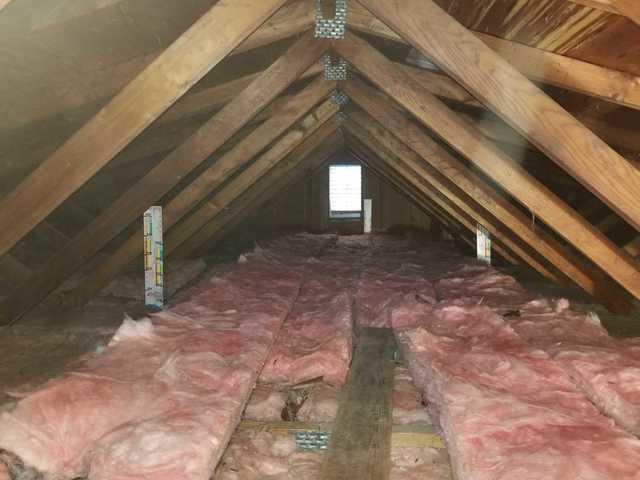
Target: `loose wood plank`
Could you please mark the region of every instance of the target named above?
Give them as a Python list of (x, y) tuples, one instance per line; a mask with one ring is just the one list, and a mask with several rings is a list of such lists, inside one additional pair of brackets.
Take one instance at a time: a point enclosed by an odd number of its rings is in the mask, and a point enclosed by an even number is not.
[(364, 6), (436, 63), (485, 105), (504, 119), (515, 129), (636, 228), (640, 230), (640, 172), (504, 60), (431, 0), (361, 0)]
[(390, 451), (392, 424), (391, 413), (394, 363), (392, 359), (395, 343), (392, 329), (363, 328), (360, 333), (348, 377), (340, 399), (336, 419), (326, 455), (322, 465), (320, 479), (325, 480), (383, 480), (388, 479), (390, 467)]
[[(601, 273), (578, 258), (561, 245), (552, 237), (539, 228), (534, 228), (531, 221), (492, 187), (427, 135), (417, 126), (381, 97), (375, 90), (357, 79), (353, 79), (342, 87), (352, 101), (368, 113), (369, 117), (365, 118), (361, 112), (351, 113), (350, 118), (367, 128), (370, 134), (381, 142), (387, 143), (400, 141), (420, 155), (422, 159), (476, 201), (494, 217), (534, 250), (538, 252), (569, 279), (589, 294), (598, 297), (609, 304), (623, 296), (620, 291), (613, 295), (608, 281)], [(384, 126), (376, 121), (372, 119), (384, 119)], [(392, 145), (391, 150), (396, 151)]]
[(259, 2), (222, 0), (217, 3), (97, 114), (30, 175), (12, 192), (0, 202), (0, 256), (6, 252), (100, 169), (181, 96), (276, 11), (287, 0), (266, 0)]
[(26, 285), (0, 305), (0, 316), (6, 321), (25, 312), (40, 301), (104, 246), (111, 239), (142, 214), (146, 208), (165, 194), (185, 176), (219, 148), (315, 62), (319, 59), (326, 49), (327, 44), (317, 40), (309, 33), (296, 42), (291, 48), (185, 142), (171, 153), (138, 182), (130, 188), (105, 211), (72, 240), (67, 250), (53, 256), (39, 273)]
[(471, 124), (463, 120), (411, 78), (398, 69), (385, 57), (364, 41), (349, 33), (344, 41), (335, 43), (334, 49), (345, 58), (388, 95), (410, 112), (421, 122), (503, 187), (506, 191), (588, 257), (637, 298), (640, 298), (640, 273), (634, 260), (625, 252), (619, 248), (560, 199), (516, 164), (501, 150), (490, 142)]

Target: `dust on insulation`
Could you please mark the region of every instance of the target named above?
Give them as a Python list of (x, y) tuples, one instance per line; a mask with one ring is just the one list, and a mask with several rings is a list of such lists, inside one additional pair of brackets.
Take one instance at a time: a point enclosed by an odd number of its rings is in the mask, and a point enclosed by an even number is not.
[[(358, 378), (368, 367), (391, 372), (370, 395), (388, 395), (390, 408), (378, 413), (388, 439), (389, 479), (507, 479), (516, 473), (524, 478), (585, 479), (635, 479), (640, 473), (640, 442), (637, 438), (640, 402), (635, 394), (640, 351), (637, 339), (610, 337), (593, 312), (574, 309), (567, 299), (542, 297), (523, 288), (513, 277), (456, 251), (450, 243), (418, 235), (395, 236), (385, 235), (347, 236), (298, 234), (263, 242), (231, 263), (215, 264), (192, 285), (176, 294), (166, 310), (135, 320), (127, 318), (102, 350), (88, 354), (46, 383), (19, 390), (0, 418), (0, 456), (5, 478), (174, 479), (212, 479), (224, 480), (325, 478), (332, 452), (343, 447), (329, 432), (327, 449), (305, 449), (295, 437), (300, 430), (337, 432), (357, 402), (363, 416), (370, 398), (353, 398), (359, 391)], [(350, 363), (358, 363), (359, 342), (373, 331), (388, 332), (400, 355), (365, 360), (363, 372), (349, 376)], [(372, 439), (381, 434), (364, 425)]]

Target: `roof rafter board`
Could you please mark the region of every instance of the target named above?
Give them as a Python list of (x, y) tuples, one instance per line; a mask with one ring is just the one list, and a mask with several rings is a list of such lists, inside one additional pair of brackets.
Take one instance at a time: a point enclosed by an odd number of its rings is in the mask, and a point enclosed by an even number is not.
[(367, 120), (361, 117), (355, 118), (351, 116), (349, 122), (345, 123), (345, 128), (369, 147), (383, 160), (420, 191), (425, 191), (420, 187), (420, 182), (426, 182), (436, 196), (441, 196), (443, 200), (451, 205), (466, 221), (465, 226), (471, 227), (474, 232), (478, 223), (484, 225), (492, 236), (498, 239), (527, 264), (545, 277), (557, 283), (559, 278), (533, 255), (511, 238), (512, 232), (498, 224), (483, 211), (482, 207), (475, 202), (469, 202), (458, 195), (454, 189), (444, 181), (424, 168), (424, 164), (418, 155), (400, 142), (395, 140), (388, 136), (384, 140), (384, 145), (382, 139), (373, 137), (372, 132), (367, 129)]
[[(189, 254), (187, 258), (203, 256), (214, 246), (237, 227), (266, 204), (306, 177), (310, 176), (317, 170), (321, 168), (343, 147), (341, 139), (338, 133), (334, 132), (310, 155), (292, 169), (289, 175), (285, 168), (275, 168), (262, 178), (224, 211), (213, 220), (217, 225), (216, 231), (210, 230), (212, 235), (202, 246)], [(172, 255), (172, 259), (177, 260), (183, 259), (182, 247), (186, 245), (188, 240), (175, 250)]]
[[(327, 100), (278, 141), (255, 161), (215, 194), (212, 199), (203, 202), (165, 235), (164, 245), (164, 254), (168, 257), (176, 247), (195, 234), (212, 219), (225, 210), (230, 204), (281, 161), (302, 142), (319, 130), (324, 131), (322, 127), (337, 111), (337, 107)], [(142, 252), (139, 235), (134, 235), (127, 240), (116, 252), (101, 264), (79, 288), (69, 294), (65, 294), (52, 302), (70, 305), (81, 305), (92, 298), (132, 261)], [(331, 125), (334, 130), (337, 126)]]
[[(277, 164), (275, 168), (282, 168), (288, 171), (291, 166), (295, 165), (312, 153), (315, 149), (329, 138), (336, 138), (335, 136), (338, 132), (339, 124), (339, 120), (335, 117), (323, 125), (307, 139), (301, 143), (298, 147), (289, 154), (287, 158)], [(223, 213), (221, 213), (213, 218), (209, 217), (201, 228), (191, 236), (173, 247), (170, 254), (172, 258), (187, 258), (206, 244), (211, 237), (220, 227), (218, 220)], [(211, 208), (221, 208), (220, 204), (208, 207)]]
[[(640, 109), (640, 77), (627, 73), (611, 69), (500, 38), (479, 32), (471, 32), (522, 73), (535, 81), (542, 82), (635, 109)], [(401, 36), (364, 8), (355, 3), (350, 9), (347, 22), (353, 29), (398, 42), (407, 43)]]
[[(378, 150), (376, 146), (370, 146), (357, 137), (357, 141), (373, 152), (384, 165), (373, 167), (389, 181), (406, 194), (425, 209), (434, 209), (452, 220), (475, 237), (477, 231), (476, 220), (460, 209), (428, 183), (424, 181), (419, 185), (413, 174), (395, 162), (389, 160), (390, 153), (382, 150)], [(497, 235), (494, 244), (495, 249), (505, 260), (514, 265), (520, 264), (519, 255), (512, 250), (502, 242), (503, 235)], [(369, 166), (376, 165), (374, 160), (369, 157)], [(385, 167), (389, 168), (392, 172), (385, 171)]]
[[(161, 50), (139, 57), (129, 59), (108, 67), (87, 71), (74, 69), (71, 77), (57, 77), (51, 80), (60, 84), (48, 84), (48, 89), (54, 91), (60, 90), (60, 94), (47, 99), (45, 104), (34, 110), (23, 109), (21, 117), (13, 116), (2, 121), (13, 121), (2, 129), (16, 128), (38, 120), (43, 120), (95, 103), (103, 104), (121, 90), (131, 80), (161, 54)], [(229, 57), (271, 44), (283, 39), (296, 36), (311, 28), (313, 24), (312, 0), (303, 0), (282, 7), (231, 51)], [(86, 91), (76, 88), (70, 91), (69, 83), (77, 83), (79, 74), (83, 77), (83, 82), (91, 86)]]
[(286, 53), (206, 123), (184, 143), (165, 158), (144, 177), (130, 188), (106, 210), (73, 239), (66, 251), (52, 257), (25, 288), (15, 292), (21, 297), (0, 304), (0, 315), (4, 320), (22, 314), (59, 285), (151, 205), (159, 199), (202, 162), (218, 149), (290, 85), (322, 55), (327, 47), (326, 43), (318, 41), (309, 33), (296, 42)]
[(452, 227), (455, 223), (455, 228), (459, 229), (461, 225), (456, 223), (454, 219), (447, 218), (447, 214), (435, 205), (422, 203), (426, 200), (418, 194), (416, 190), (394, 172), (390, 172), (388, 165), (371, 165), (371, 159), (372, 151), (358, 139), (351, 135), (349, 145), (350, 153), (362, 163), (372, 170), (377, 177), (384, 181), (387, 181), (392, 187), (412, 201), (427, 213), (434, 216), (437, 220), (445, 226)]
[(499, 185), (598, 265), (636, 297), (640, 299), (640, 273), (631, 257), (615, 245), (561, 200), (518, 166), (503, 152), (491, 143), (471, 124), (463, 120), (386, 58), (363, 40), (348, 34), (346, 40), (335, 43), (334, 48), (370, 80), (413, 115), (422, 123), (482, 170)]
[(390, 104), (375, 95), (375, 90), (354, 79), (343, 85), (343, 89), (358, 106), (363, 109), (373, 118), (384, 118), (384, 129), (381, 124), (377, 129), (378, 133), (374, 137), (383, 138), (386, 130), (415, 151), (436, 170), (440, 172), (471, 197), (475, 199), (497, 219), (534, 250), (538, 252), (574, 283), (591, 295), (599, 296), (601, 292), (608, 291), (604, 287), (608, 282), (598, 271), (588, 266), (542, 230), (532, 228), (531, 222), (516, 208), (499, 193), (467, 168), (399, 112)]
[(216, 4), (100, 111), (14, 190), (0, 202), (0, 255), (5, 253), (17, 242), (90, 178), (210, 70), (275, 12), (287, 0), (264, 0), (256, 4), (221, 2)]
[(402, 8), (397, 0), (360, 0), (362, 4), (437, 64), (484, 104), (500, 116), (545, 154), (573, 176), (633, 226), (640, 231), (640, 171), (633, 166), (487, 46), (431, 0), (402, 0)]
[[(272, 167), (285, 158), (306, 139), (322, 128), (324, 138), (337, 128), (337, 120), (329, 121), (339, 111), (339, 107), (327, 100), (314, 111), (309, 114), (294, 127), (289, 129), (268, 151), (263, 154), (237, 177), (238, 181), (234, 181), (225, 187), (210, 200), (201, 205), (165, 237), (165, 251), (168, 256), (178, 246), (196, 233), (224, 208), (219, 202), (227, 198), (235, 198), (254, 183), (256, 179), (268, 172)], [(327, 126), (323, 127), (328, 122)]]
[[(245, 167), (257, 155), (288, 130), (335, 88), (335, 82), (329, 82), (322, 79), (318, 79), (300, 92), (287, 98), (287, 102), (279, 104), (279, 111), (273, 112), (273, 116), (241, 141), (201, 173), (163, 208), (163, 229), (168, 231), (188, 214), (203, 200), (235, 172)], [(104, 261), (105, 267), (99, 268), (110, 273), (98, 276), (105, 280), (103, 285), (94, 287), (97, 291), (104, 286), (132, 261), (143, 252), (140, 240), (143, 236), (142, 229), (138, 229), (123, 244), (118, 247), (117, 251)], [(316, 118), (311, 116), (306, 124), (311, 124)], [(335, 109), (326, 107), (325, 110), (333, 114)], [(165, 248), (165, 254), (170, 252)]]
[(429, 201), (395, 171), (391, 171), (391, 167), (383, 163), (376, 163), (371, 149), (365, 145), (362, 141), (352, 135), (348, 137), (349, 148), (356, 158), (373, 171), (382, 180), (388, 182), (391, 186), (432, 215), (440, 222), (447, 227), (456, 229), (457, 232), (462, 229), (466, 229), (457, 219), (452, 217), (438, 206)]
[(635, 23), (640, 25), (640, 4), (635, 0), (568, 0), (574, 3), (596, 9), (607, 11), (619, 15), (627, 17)]

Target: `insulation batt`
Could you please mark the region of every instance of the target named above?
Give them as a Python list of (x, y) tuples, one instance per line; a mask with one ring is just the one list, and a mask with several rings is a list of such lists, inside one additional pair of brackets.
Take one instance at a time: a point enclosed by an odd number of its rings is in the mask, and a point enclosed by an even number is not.
[(301, 406), (297, 414), (297, 420), (305, 422), (331, 422), (335, 420), (337, 413), (339, 400), (340, 390), (334, 387), (322, 384), (316, 384), (310, 392), (308, 397)]
[(276, 434), (264, 431), (244, 430), (236, 433), (222, 459), (212, 480), (311, 480), (318, 479), (322, 460), (322, 454), (318, 452), (297, 452), (294, 436), (288, 435)]
[(295, 304), (267, 360), (260, 377), (260, 382), (284, 385), (294, 385), (319, 378), (331, 385), (342, 385), (346, 380), (348, 368), (351, 361), (353, 343), (352, 308), (353, 301), (350, 289), (357, 271), (358, 264), (343, 245), (339, 244), (318, 256), (319, 260), (313, 259), (308, 265), (306, 278)]
[(456, 478), (460, 480), (544, 479), (571, 480), (640, 479), (640, 440), (628, 434), (602, 415), (575, 385), (563, 369), (544, 352), (528, 345), (497, 315), (488, 308), (460, 302), (440, 304), (427, 316), (423, 305), (417, 305), (417, 326), (397, 330), (398, 338), (415, 380), (423, 386), (433, 414), (444, 433)]
[(527, 342), (545, 351), (567, 372), (577, 385), (602, 412), (614, 419), (621, 426), (635, 435), (640, 435), (640, 356), (633, 344), (638, 340), (613, 339), (602, 326), (596, 315), (572, 310), (568, 301), (563, 299), (555, 301), (541, 298), (533, 299), (513, 278), (500, 273), (489, 267), (481, 267), (477, 265), (469, 265), (447, 272), (450, 277), (436, 284), (443, 297), (465, 296), (469, 298), (482, 299), (482, 303), (500, 312), (510, 309), (519, 314), (505, 317), (514, 330)]
[(266, 422), (271, 421), (278, 421), (282, 420), (282, 413), (285, 408), (287, 399), (287, 393), (276, 389), (268, 388), (263, 386), (259, 386), (254, 389), (244, 412), (244, 418), (249, 420), (262, 421)]
[(37, 389), (17, 403), (16, 407), (0, 416), (0, 448), (11, 452), (27, 465), (47, 474), (51, 478), (73, 478), (85, 475), (94, 480), (155, 479), (207, 479), (212, 472), (239, 418), (272, 343), (298, 292), (307, 257), (290, 260), (290, 250), (303, 249), (304, 239), (294, 238), (288, 244), (285, 239), (273, 249), (254, 252), (247, 263), (237, 265), (224, 274), (191, 288), (182, 303), (149, 319), (138, 322), (126, 320), (103, 353), (87, 359), (73, 370)]
[(403, 367), (396, 367), (394, 373), (394, 379), (392, 399), (393, 405), (393, 423), (401, 425), (420, 423), (432, 424), (431, 419), (425, 407), (422, 402), (422, 394), (414, 385), (408, 370)]
[(611, 338), (601, 325), (597, 316), (571, 310), (566, 301), (559, 308), (557, 303), (540, 300), (524, 305), (521, 309), (521, 316), (509, 318), (509, 323), (519, 335), (530, 343), (548, 352), (571, 376), (593, 402), (607, 415), (616, 420), (619, 425), (636, 435), (640, 435), (640, 358), (632, 340), (618, 339)]

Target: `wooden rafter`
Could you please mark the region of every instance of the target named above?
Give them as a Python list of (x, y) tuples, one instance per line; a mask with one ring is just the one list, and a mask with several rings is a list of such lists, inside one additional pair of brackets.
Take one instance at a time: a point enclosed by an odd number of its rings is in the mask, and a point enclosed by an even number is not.
[(515, 129), (636, 228), (640, 230), (640, 172), (505, 61), (431, 0), (403, 0), (401, 8), (398, 0), (361, 0), (362, 4), (437, 64), (484, 104), (500, 116)]
[[(322, 128), (337, 111), (337, 107), (327, 100), (311, 114), (304, 118), (296, 128), (292, 129), (254, 162), (235, 177), (215, 194), (212, 199), (203, 202), (191, 213), (166, 234), (164, 252), (166, 256), (170, 256), (173, 250), (204, 227), (209, 221), (227, 208), (230, 203), (236, 199), (289, 154), (299, 144), (319, 130), (323, 132), (336, 130), (337, 126), (331, 122), (329, 128)], [(133, 236), (108, 259), (104, 261), (77, 290), (60, 299), (62, 303), (74, 305), (83, 304), (96, 294), (142, 252), (138, 236)], [(176, 222), (172, 211), (172, 219)]]
[[(220, 220), (224, 205), (216, 203), (213, 208), (218, 210), (219, 213), (204, 219), (205, 223), (196, 233), (183, 241), (174, 243), (171, 254), (172, 258), (188, 258), (191, 254), (204, 246), (209, 240), (220, 228)], [(281, 168), (287, 171), (308, 156), (328, 139), (333, 137), (338, 129), (338, 124), (336, 118), (326, 123), (307, 139), (298, 145), (296, 149), (291, 152), (287, 158), (280, 162), (275, 167), (276, 169)], [(221, 199), (213, 199), (217, 202)]]
[[(384, 119), (384, 126), (369, 123), (369, 128), (373, 130), (373, 137), (393, 142), (391, 135), (411, 148), (429, 164), (469, 196), (474, 199), (533, 250), (538, 252), (574, 283), (591, 295), (600, 296), (606, 301), (610, 303), (613, 299), (605, 295), (609, 290), (605, 287), (609, 282), (595, 269), (587, 265), (561, 245), (552, 237), (539, 228), (535, 228), (527, 218), (498, 192), (465, 166), (398, 111), (375, 95), (374, 89), (355, 79), (342, 86), (344, 90), (356, 104), (365, 110), (371, 118)], [(358, 119), (362, 115), (355, 112), (351, 118)]]
[[(338, 132), (334, 132), (318, 147), (288, 174), (286, 165), (278, 165), (262, 178), (227, 209), (211, 221), (215, 224), (215, 228), (210, 228), (211, 236), (200, 248), (190, 253), (189, 257), (203, 256), (221, 240), (275, 197), (285, 193), (287, 189), (305, 178), (309, 178), (324, 165), (328, 162), (330, 158), (343, 148), (343, 142)], [(171, 258), (175, 260), (185, 259), (183, 247), (188, 247), (188, 240), (175, 250)]]
[[(371, 147), (365, 144), (361, 140), (356, 138), (355, 142), (365, 147), (368, 151), (373, 153), (374, 157), (369, 156), (365, 163), (380, 174), (387, 180), (409, 196), (414, 202), (428, 210), (435, 211), (451, 220), (460, 227), (460, 231), (454, 232), (457, 236), (464, 230), (475, 236), (476, 232), (476, 221), (441, 194), (426, 181), (413, 174), (396, 161), (390, 160), (396, 156), (383, 150), (377, 150), (375, 146)], [(504, 245), (499, 238), (494, 243), (494, 248), (506, 261), (514, 265), (519, 265), (517, 254)]]
[(416, 175), (422, 176), (436, 189), (470, 217), (486, 226), (493, 236), (502, 239), (502, 243), (540, 274), (558, 283), (572, 282), (616, 312), (626, 313), (631, 309), (626, 292), (614, 284), (601, 272), (561, 245), (541, 228), (533, 226), (530, 220), (483, 180), (450, 155), (447, 151), (423, 133), (415, 125), (397, 118), (393, 119), (392, 115), (374, 118), (385, 118), (384, 126), (362, 112), (353, 112), (349, 118), (372, 139), (403, 158)]
[(640, 299), (640, 272), (632, 258), (610, 241), (561, 200), (517, 165), (501, 150), (486, 140), (482, 134), (471, 124), (463, 120), (411, 78), (398, 69), (386, 58), (363, 40), (348, 34), (346, 40), (334, 44), (335, 50), (382, 90), (460, 153), (477, 166), (534, 214), (575, 246), (635, 296)]
[(184, 143), (165, 158), (144, 177), (129, 189), (105, 211), (75, 237), (66, 250), (52, 257), (28, 286), (15, 293), (20, 296), (0, 304), (0, 315), (4, 318), (12, 318), (26, 311), (59, 285), (144, 211), (147, 207), (160, 198), (243, 127), (279, 94), (290, 85), (320, 57), (327, 47), (325, 43), (316, 40), (309, 33), (295, 43), (286, 53), (205, 124)]
[[(344, 126), (349, 132), (374, 151), (378, 156), (423, 193), (430, 192), (432, 196), (441, 199), (438, 203), (450, 205), (450, 209), (456, 211), (463, 220), (465, 226), (474, 231), (477, 223), (482, 224), (489, 232), (529, 265), (545, 277), (557, 283), (558, 279), (553, 272), (532, 254), (513, 240), (510, 233), (483, 212), (480, 206), (462, 198), (444, 178), (438, 178), (437, 174), (426, 169), (424, 163), (417, 154), (397, 140), (388, 135), (383, 139), (374, 137), (371, 130), (367, 131), (371, 124), (368, 120), (360, 116), (351, 118)], [(426, 182), (427, 186), (421, 185)]]
[(209, 220), (219, 214), (223, 207), (220, 203), (220, 198), (235, 198), (254, 183), (256, 179), (263, 175), (276, 164), (285, 158), (306, 139), (310, 137), (318, 130), (322, 129), (319, 137), (324, 139), (338, 127), (336, 121), (329, 122), (329, 120), (338, 110), (336, 105), (327, 99), (318, 109), (301, 121), (299, 125), (291, 129), (271, 147), (269, 151), (262, 155), (250, 166), (238, 176), (239, 180), (231, 186), (227, 186), (210, 201), (203, 204), (194, 212), (167, 235), (165, 243), (165, 251), (169, 256), (172, 251), (195, 234), (206, 225)]
[(287, 0), (264, 0), (257, 4), (217, 3), (136, 78), (116, 97), (43, 163), (0, 203), (0, 255), (5, 253), (26, 234), (80, 187), (210, 70), (275, 12)]
[[(552, 85), (632, 108), (640, 110), (640, 77), (593, 64), (478, 32), (474, 32), (477, 37), (522, 73), (532, 80)], [(367, 33), (400, 42), (407, 43), (404, 39), (364, 8), (355, 3), (349, 13), (348, 24), (355, 29)]]
[[(119, 92), (131, 78), (132, 72), (140, 72), (161, 54), (161, 50), (139, 57), (130, 59), (109, 67), (91, 82), (92, 89), (86, 92), (74, 91), (72, 95), (59, 95), (60, 102), (51, 101), (36, 110), (21, 112), (19, 119), (11, 119), (12, 123), (7, 125), (18, 127), (35, 121), (44, 120), (61, 115), (72, 115), (75, 110), (97, 103), (103, 103)], [(229, 57), (272, 44), (283, 39), (294, 37), (311, 28), (313, 21), (313, 11), (310, 0), (304, 0), (285, 5), (234, 49), (229, 53)], [(76, 77), (60, 79), (60, 86), (52, 85), (52, 89), (68, 90), (68, 86)], [(80, 75), (96, 75), (91, 71), (85, 72), (81, 70)]]
[(627, 17), (635, 23), (640, 25), (640, 4), (635, 0), (570, 0), (571, 2), (596, 9), (606, 11)]
[[(288, 100), (271, 119), (265, 122), (198, 176), (163, 208), (163, 227), (167, 232), (235, 172), (241, 170), (257, 155), (297, 122), (335, 87), (335, 82), (327, 82), (323, 80), (318, 80)], [(142, 253), (141, 239), (144, 233), (141, 228), (133, 234), (109, 258), (104, 260), (105, 268), (99, 267), (101, 271), (108, 271), (110, 275), (101, 275), (101, 285), (94, 287), (98, 290), (118, 274), (132, 261)], [(331, 115), (335, 110), (327, 106), (324, 115)]]

